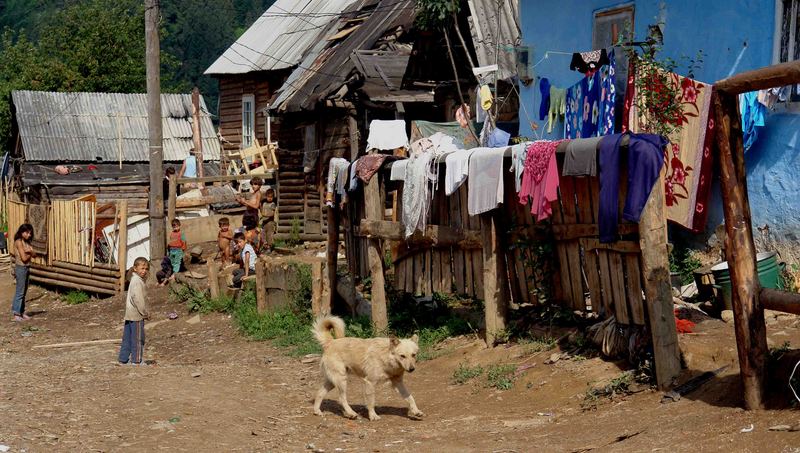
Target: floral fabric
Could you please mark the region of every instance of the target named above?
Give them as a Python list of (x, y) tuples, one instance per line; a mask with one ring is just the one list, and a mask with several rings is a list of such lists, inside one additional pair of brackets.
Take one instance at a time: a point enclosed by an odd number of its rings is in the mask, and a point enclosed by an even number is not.
[[(707, 206), (711, 190), (713, 159), (712, 147), (716, 131), (712, 107), (712, 86), (672, 73), (670, 79), (674, 86), (679, 87), (680, 102), (683, 107), (680, 113), (672, 120), (672, 124), (677, 127), (676, 131), (668, 137), (670, 144), (664, 148), (664, 178), (667, 219), (694, 232), (704, 231), (708, 213)], [(623, 126), (623, 130), (638, 132), (642, 129), (640, 116), (637, 111), (635, 99), (635, 71), (631, 70), (628, 77), (624, 116), (627, 127)]]
[(586, 138), (613, 133), (615, 113), (614, 104), (616, 95), (614, 86), (615, 72), (615, 61), (611, 52), (610, 63), (599, 70), (581, 79), (578, 83), (567, 89), (565, 113), (565, 139)]

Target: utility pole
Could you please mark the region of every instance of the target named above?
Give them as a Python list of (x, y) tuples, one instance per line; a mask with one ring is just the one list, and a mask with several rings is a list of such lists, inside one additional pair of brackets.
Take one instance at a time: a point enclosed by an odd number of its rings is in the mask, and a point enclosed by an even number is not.
[(201, 122), (200, 97), (199, 88), (195, 86), (192, 92), (193, 116), (192, 131), (193, 129), (193, 141), (198, 168), (198, 177), (204, 177), (203, 162), (202, 132), (200, 122)]
[(163, 189), (163, 143), (160, 86), (160, 49), (158, 24), (160, 13), (159, 0), (145, 0), (146, 73), (147, 81), (147, 106), (148, 120), (150, 185), (149, 202), (150, 230), (150, 257), (151, 261), (160, 260), (165, 254), (166, 241), (165, 236)]

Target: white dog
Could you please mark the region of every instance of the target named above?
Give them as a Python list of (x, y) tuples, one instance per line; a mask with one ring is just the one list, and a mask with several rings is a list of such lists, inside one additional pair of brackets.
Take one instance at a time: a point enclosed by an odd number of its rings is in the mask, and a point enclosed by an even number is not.
[[(323, 378), (323, 383), (316, 396), (314, 404), (314, 414), (322, 415), (321, 406), (322, 400), (331, 389), (337, 388), (339, 392), (339, 401), (346, 417), (353, 419), (359, 417), (347, 402), (347, 378), (349, 372), (365, 380), (369, 420), (380, 420), (375, 410), (375, 385), (391, 380), (394, 387), (409, 405), (409, 416), (420, 417), (424, 415), (418, 408), (413, 397), (403, 383), (404, 372), (414, 372), (418, 350), (418, 338), (415, 334), (411, 339), (383, 338), (364, 339), (345, 337), (345, 324), (342, 319), (334, 316), (326, 316), (316, 319), (312, 331), (323, 349), (320, 366)], [(330, 334), (332, 328), (336, 338)]]

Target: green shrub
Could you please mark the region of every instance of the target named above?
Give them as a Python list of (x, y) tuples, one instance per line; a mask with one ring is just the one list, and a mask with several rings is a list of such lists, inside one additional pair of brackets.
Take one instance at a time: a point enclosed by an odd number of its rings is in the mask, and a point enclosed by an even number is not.
[(452, 379), (453, 384), (462, 385), (479, 376), (483, 374), (484, 370), (481, 366), (477, 365), (472, 367), (462, 361), (454, 372)]
[(497, 364), (489, 367), (487, 371), (487, 386), (501, 390), (507, 390), (512, 389), (515, 378), (516, 365), (510, 364)]
[(301, 243), (300, 234), (302, 223), (299, 217), (294, 217), (291, 221), (291, 226), (289, 240), (288, 238), (287, 243), (291, 246), (296, 246)]
[(63, 296), (63, 300), (69, 305), (75, 305), (82, 304), (89, 301), (90, 299), (89, 295), (82, 291), (73, 290), (68, 292)]

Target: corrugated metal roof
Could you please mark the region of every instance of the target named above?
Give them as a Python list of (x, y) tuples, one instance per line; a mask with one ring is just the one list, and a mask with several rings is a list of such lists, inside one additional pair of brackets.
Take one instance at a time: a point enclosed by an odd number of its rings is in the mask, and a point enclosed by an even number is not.
[[(29, 161), (95, 161), (99, 160), (117, 162), (121, 148), (123, 162), (146, 162), (150, 160), (147, 120), (147, 100), (145, 94), (40, 92), (34, 91), (13, 91), (12, 96), (25, 159)], [(185, 158), (192, 146), (192, 107), (191, 94), (161, 94), (164, 161), (179, 161)], [(219, 161), (220, 144), (202, 95), (200, 101), (204, 161)]]
[(307, 49), (318, 41), (318, 37), (331, 21), (338, 19), (340, 13), (356, 0), (278, 0), (205, 71), (207, 75), (234, 74), (290, 68), (299, 63)]
[[(469, 0), (468, 2), (472, 19), (470, 23), (473, 41), (480, 66), (498, 64), (499, 68), (497, 76), (501, 80), (508, 80), (517, 74), (516, 63), (516, 52), (515, 47), (519, 46), (521, 41), (521, 34), (519, 22), (519, 0), (501, 0), (498, 6), (498, 0)], [(499, 58), (494, 59), (499, 39)]]
[(298, 111), (304, 109), (312, 109), (318, 101), (340, 89), (355, 66), (350, 57), (354, 51), (362, 49), (371, 49), (379, 39), (388, 31), (399, 26), (410, 27), (416, 16), (414, 8), (414, 0), (380, 0), (375, 7), (374, 2), (368, 2), (373, 12), (357, 29), (340, 41), (330, 42), (324, 37), (336, 35), (345, 24), (338, 21), (331, 24), (316, 45), (310, 49), (299, 66), (292, 73), (280, 89), (278, 96), (271, 107), (280, 111)]

